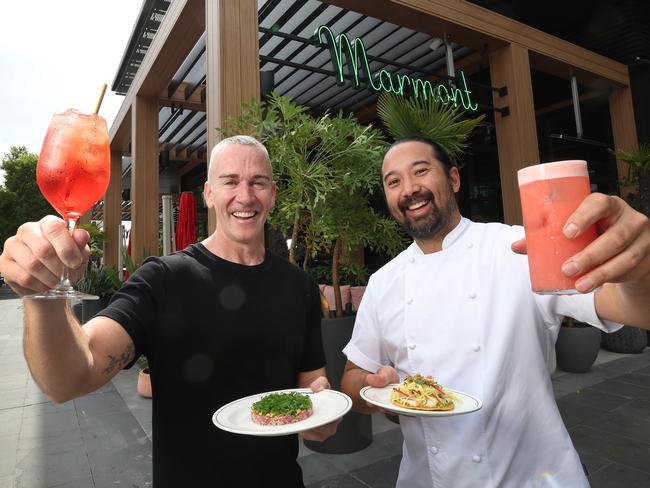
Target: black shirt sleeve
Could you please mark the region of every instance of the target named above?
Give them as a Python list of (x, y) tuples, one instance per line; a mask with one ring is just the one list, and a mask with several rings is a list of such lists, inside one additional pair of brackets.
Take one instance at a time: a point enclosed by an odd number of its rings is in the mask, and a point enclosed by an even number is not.
[[(98, 315), (109, 317), (119, 323), (126, 331), (134, 342), (136, 359), (141, 355), (147, 355), (149, 350), (149, 341), (152, 327), (155, 323), (157, 311), (160, 309), (159, 302), (165, 298), (165, 266), (159, 258), (153, 257), (146, 260), (113, 297), (107, 308), (101, 311)], [(134, 364), (130, 363), (127, 368)]]

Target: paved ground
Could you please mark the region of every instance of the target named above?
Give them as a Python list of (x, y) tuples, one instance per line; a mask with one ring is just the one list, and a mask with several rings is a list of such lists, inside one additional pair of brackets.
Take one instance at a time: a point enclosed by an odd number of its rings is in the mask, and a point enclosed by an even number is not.
[[(121, 372), (111, 383), (95, 393), (62, 405), (53, 405), (43, 396), (31, 379), (22, 355), (22, 313), (19, 302), (2, 287), (0, 291), (0, 447), (0, 488), (98, 488), (119, 487), (138, 488), (151, 486), (151, 442), (150, 401), (141, 398), (135, 393), (136, 369)], [(553, 380), (559, 407), (576, 446), (590, 473), (593, 488), (650, 487), (650, 348), (643, 353), (638, 355), (616, 355), (602, 350), (597, 365), (588, 373), (580, 375), (557, 372)], [(309, 488), (386, 488), (394, 486), (401, 455), (401, 434), (398, 427), (383, 416), (374, 416), (373, 421), (374, 441), (368, 448), (350, 455), (327, 455), (314, 453), (302, 446), (299, 459)]]

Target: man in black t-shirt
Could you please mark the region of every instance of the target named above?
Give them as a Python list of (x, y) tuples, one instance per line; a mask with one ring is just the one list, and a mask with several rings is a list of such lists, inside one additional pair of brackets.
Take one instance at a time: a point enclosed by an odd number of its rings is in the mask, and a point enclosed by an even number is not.
[[(109, 306), (81, 329), (63, 300), (25, 300), (25, 355), (36, 382), (54, 402), (63, 402), (95, 390), (142, 354), (149, 358), (153, 390), (153, 451), (154, 483), (157, 488), (186, 486), (235, 487), (303, 487), (302, 474), (297, 462), (298, 436), (256, 437), (232, 434), (217, 429), (210, 420), (216, 409), (232, 400), (261, 392), (298, 387), (311, 387), (315, 392), (328, 387), (320, 328), (320, 296), (315, 282), (300, 269), (263, 249), (263, 230), (268, 212), (274, 206), (276, 189), (267, 151), (262, 144), (250, 137), (238, 136), (221, 141), (212, 151), (205, 191), (206, 204), (216, 212), (217, 230), (207, 239), (170, 256), (148, 259), (114, 297)], [(87, 232), (77, 230), (70, 237), (62, 220), (49, 216), (36, 223), (22, 225), (17, 235), (9, 239), (0, 258), (0, 269), (14, 290), (23, 295), (53, 287), (63, 264), (74, 270), (82, 270), (88, 258)], [(336, 422), (300, 434), (309, 440), (325, 440), (336, 431)]]

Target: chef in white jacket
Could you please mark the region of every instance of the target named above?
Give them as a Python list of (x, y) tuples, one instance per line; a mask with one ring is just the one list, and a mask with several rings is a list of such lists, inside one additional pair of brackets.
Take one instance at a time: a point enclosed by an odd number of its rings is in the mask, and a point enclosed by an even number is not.
[(371, 277), (356, 318), (352, 339), (344, 350), (348, 360), (341, 389), (353, 398), (356, 411), (377, 411), (359, 397), (359, 390), (366, 385), (381, 387), (415, 373), (432, 374), (441, 384), (479, 397), (484, 408), (472, 414), (439, 418), (399, 417), (404, 438), (403, 455), (397, 484), (398, 488), (465, 487), (585, 487), (590, 486), (556, 406), (549, 374), (550, 360), (562, 318), (567, 315), (609, 332), (619, 329), (621, 323), (650, 329), (650, 220), (616, 197), (592, 193), (567, 221), (563, 233), (571, 239), (596, 221), (602, 234), (589, 247), (566, 262), (561, 270), (568, 276), (584, 274), (576, 283), (579, 295), (553, 296), (532, 294), (522, 228), (497, 223), (477, 224), (461, 216), (454, 197), (460, 186), (459, 171), (437, 144), (416, 137), (395, 142), (387, 151), (382, 166), (382, 180), (389, 211), (414, 239), (414, 243)]

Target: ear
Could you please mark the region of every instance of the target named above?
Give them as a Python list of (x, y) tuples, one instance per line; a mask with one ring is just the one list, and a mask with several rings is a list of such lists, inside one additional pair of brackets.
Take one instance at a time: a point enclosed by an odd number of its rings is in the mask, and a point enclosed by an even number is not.
[(277, 186), (275, 181), (272, 181), (272, 195), (270, 209), (272, 209), (275, 207), (276, 199)]
[(449, 176), (452, 186), (454, 193), (458, 192), (460, 188), (460, 176), (459, 171), (457, 167), (452, 167), (449, 171)]
[(214, 207), (214, 203), (212, 199), (212, 195), (213, 193), (208, 181), (207, 180), (204, 184), (204, 198), (206, 205), (209, 209)]

